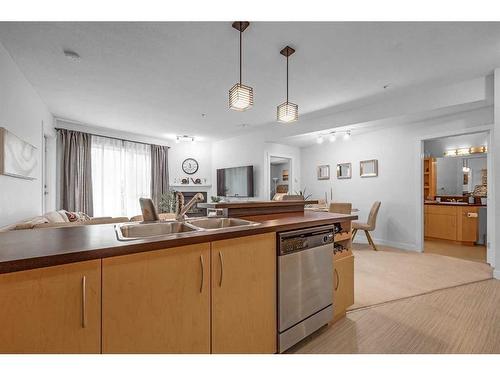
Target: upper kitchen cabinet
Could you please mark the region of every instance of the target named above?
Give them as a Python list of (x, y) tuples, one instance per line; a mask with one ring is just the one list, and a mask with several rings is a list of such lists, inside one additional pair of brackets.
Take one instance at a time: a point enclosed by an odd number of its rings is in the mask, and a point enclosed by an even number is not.
[(101, 259), (0, 275), (0, 299), (1, 303), (0, 316), (1, 327), (0, 332), (0, 353), (100, 353), (101, 325), (100, 317), (101, 281)]
[(277, 341), (276, 308), (276, 236), (274, 232), (258, 235), (212, 242), (212, 353), (275, 353)]
[(210, 243), (205, 243), (103, 259), (102, 307), (103, 311), (102, 317), (103, 353), (210, 353)]

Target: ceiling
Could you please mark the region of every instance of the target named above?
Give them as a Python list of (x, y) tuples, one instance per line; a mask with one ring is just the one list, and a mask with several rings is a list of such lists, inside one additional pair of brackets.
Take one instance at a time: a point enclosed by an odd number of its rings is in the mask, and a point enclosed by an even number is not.
[[(278, 53), (288, 43), (298, 51), (290, 58), (290, 100), (298, 104), (301, 115), (314, 112), (381, 93), (429, 83), (440, 84), (488, 74), (500, 64), (500, 23), (395, 23), (317, 22), (253, 22), (245, 32), (243, 38), (243, 83), (253, 86), (255, 94), (255, 107), (245, 113), (228, 110), (228, 89), (238, 80), (238, 34), (228, 22), (167, 22), (161, 23), (121, 22), (88, 23), (54, 22), (42, 23), (0, 22), (0, 40), (55, 116), (97, 126), (161, 137), (183, 134), (199, 136), (209, 140), (228, 138), (270, 126), (280, 126), (275, 122), (276, 106), (285, 100), (285, 58)], [(73, 62), (62, 54), (63, 49), (71, 49), (81, 55), (81, 61)]]

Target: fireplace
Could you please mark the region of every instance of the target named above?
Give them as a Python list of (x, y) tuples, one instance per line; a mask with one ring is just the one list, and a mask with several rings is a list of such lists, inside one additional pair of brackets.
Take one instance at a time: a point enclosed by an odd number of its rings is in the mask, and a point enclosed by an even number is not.
[[(187, 217), (202, 217), (207, 215), (207, 211), (206, 208), (198, 208), (196, 203), (187, 213)], [(186, 204), (188, 202), (194, 197), (195, 194), (199, 193), (203, 194), (204, 198), (203, 202), (207, 202), (207, 192), (185, 191), (182, 192)]]

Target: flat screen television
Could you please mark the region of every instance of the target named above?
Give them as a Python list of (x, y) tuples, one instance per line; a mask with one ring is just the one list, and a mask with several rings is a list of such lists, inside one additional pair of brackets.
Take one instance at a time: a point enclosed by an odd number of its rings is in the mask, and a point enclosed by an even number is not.
[(231, 168), (217, 169), (217, 195), (225, 197), (254, 197), (253, 174), (253, 166), (243, 166), (241, 167), (235, 167)]

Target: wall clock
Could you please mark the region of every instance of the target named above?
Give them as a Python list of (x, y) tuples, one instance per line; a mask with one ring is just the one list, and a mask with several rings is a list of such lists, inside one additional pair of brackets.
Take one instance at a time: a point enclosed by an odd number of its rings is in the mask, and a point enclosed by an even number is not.
[(188, 158), (183, 161), (182, 166), (183, 171), (187, 174), (189, 174), (191, 175), (197, 172), (199, 167), (198, 163), (195, 159), (191, 158)]

